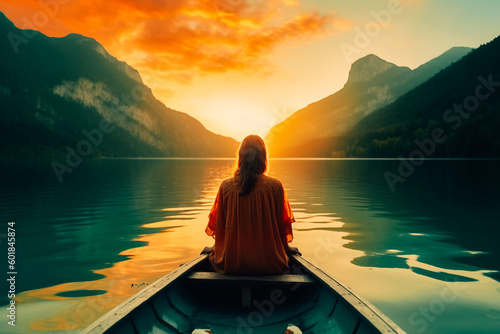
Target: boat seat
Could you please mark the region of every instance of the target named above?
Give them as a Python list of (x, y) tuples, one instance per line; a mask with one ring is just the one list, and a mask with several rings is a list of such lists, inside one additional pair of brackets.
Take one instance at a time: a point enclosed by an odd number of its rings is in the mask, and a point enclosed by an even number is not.
[(229, 275), (216, 272), (194, 272), (187, 276), (188, 279), (195, 280), (199, 280), (237, 282), (244, 282), (248, 284), (254, 283), (258, 284), (265, 283), (288, 283), (292, 284), (297, 283), (311, 284), (317, 282), (308, 276), (296, 274), (270, 275)]
[(240, 285), (242, 289), (241, 302), (243, 308), (250, 308), (252, 300), (252, 286), (268, 284), (308, 285), (317, 283), (317, 281), (305, 275), (294, 274), (272, 275), (228, 275), (216, 272), (193, 272), (187, 276), (187, 279), (192, 280), (197, 280), (207, 282), (214, 282), (216, 281), (230, 284), (233, 283)]

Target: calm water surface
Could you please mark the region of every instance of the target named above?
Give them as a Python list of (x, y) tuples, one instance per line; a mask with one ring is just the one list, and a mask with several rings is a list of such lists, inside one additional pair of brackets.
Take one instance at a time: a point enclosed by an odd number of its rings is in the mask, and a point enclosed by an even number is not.
[[(498, 161), (427, 161), (392, 193), (383, 176), (386, 170), (396, 171), (399, 161), (317, 160), (273, 160), (268, 174), (279, 178), (284, 184), (297, 220), (294, 226), (295, 244), (309, 260), (352, 288), (380, 309), (408, 333), (500, 333), (500, 212), (500, 181)], [(8, 326), (5, 314), (0, 319), (0, 333), (76, 333), (118, 304), (158, 278), (199, 254), (202, 247), (214, 241), (204, 234), (207, 217), (221, 180), (231, 175), (231, 160), (87, 160), (59, 183), (48, 162), (1, 162), (0, 169), (2, 176), (0, 221), (5, 231), (0, 231), (3, 253), (7, 254), (5, 238), (8, 221), (16, 221), (17, 316), (15, 328)], [(8, 302), (6, 293), (2, 293), (2, 306)]]

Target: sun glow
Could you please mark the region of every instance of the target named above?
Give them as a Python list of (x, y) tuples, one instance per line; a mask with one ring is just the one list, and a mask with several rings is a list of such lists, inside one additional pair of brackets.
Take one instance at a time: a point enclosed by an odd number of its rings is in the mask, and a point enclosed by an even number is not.
[[(281, 118), (279, 110), (289, 107), (296, 111), (335, 92), (344, 85), (352, 61), (371, 53), (400, 66), (417, 67), (453, 47), (461, 45), (475, 47), (496, 37), (500, 26), (496, 15), (500, 6), (497, 2), (477, 6), (472, 2), (451, 8), (443, 1), (431, 2), (399, 0), (403, 9), (400, 14), (393, 16), (389, 25), (362, 45), (355, 45), (361, 31), (374, 20), (373, 14), (387, 12), (387, 1), (367, 1), (289, 0), (243, 1), (214, 0), (206, 1), (169, 1), (111, 0), (105, 3), (95, 0), (84, 1), (76, 0), (52, 7), (33, 0), (4, 0), (0, 6), (0, 10), (21, 29), (35, 29), (50, 36), (61, 37), (71, 33), (77, 33), (93, 38), (100, 43), (108, 53), (138, 70), (144, 81), (153, 91), (156, 97), (168, 107), (187, 113), (201, 121), (209, 130), (240, 140), (249, 133), (265, 135), (273, 118)], [(357, 47), (358, 52), (350, 59), (343, 54), (341, 46), (347, 43)], [(35, 20), (44, 15), (51, 18), (46, 21)]]
[(200, 107), (207, 110), (206, 116), (199, 118), (205, 124), (209, 130), (226, 135), (230, 136), (240, 141), (249, 134), (256, 134), (264, 136), (270, 128), (268, 114), (265, 106), (261, 104), (250, 96), (215, 96), (212, 98), (200, 101)]

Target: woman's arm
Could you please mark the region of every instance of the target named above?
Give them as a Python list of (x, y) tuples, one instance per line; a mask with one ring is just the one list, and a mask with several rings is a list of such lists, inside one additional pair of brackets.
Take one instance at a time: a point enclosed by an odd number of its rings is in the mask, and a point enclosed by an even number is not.
[(208, 247), (210, 246), (206, 246), (202, 251), (200, 254), (200, 255), (207, 254), (211, 254), (209, 253), (213, 252), (214, 246)]
[(287, 254), (292, 255), (302, 255), (298, 248), (296, 247), (291, 246), (288, 244), (287, 243), (285, 249), (287, 253)]

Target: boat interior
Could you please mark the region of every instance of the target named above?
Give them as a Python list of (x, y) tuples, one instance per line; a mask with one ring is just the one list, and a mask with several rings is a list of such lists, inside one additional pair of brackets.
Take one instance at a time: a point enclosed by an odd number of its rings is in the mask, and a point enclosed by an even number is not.
[(109, 332), (122, 334), (135, 333), (164, 333), (187, 334), (209, 333), (216, 334), (255, 334), (346, 333), (355, 334), (378, 333), (368, 320), (362, 317), (356, 309), (329, 286), (306, 271), (297, 261), (292, 259), (290, 264), (291, 272), (284, 275), (268, 276), (236, 276), (217, 273), (212, 270), (207, 260), (200, 262), (182, 277), (169, 284), (161, 291), (146, 301), (129, 316), (117, 323)]

